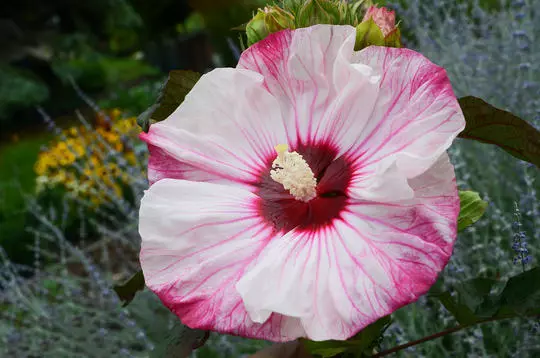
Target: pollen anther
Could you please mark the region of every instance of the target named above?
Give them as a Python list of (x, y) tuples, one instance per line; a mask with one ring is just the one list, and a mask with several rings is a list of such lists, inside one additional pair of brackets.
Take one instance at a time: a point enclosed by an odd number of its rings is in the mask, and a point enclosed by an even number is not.
[(269, 174), (273, 180), (281, 184), (297, 200), (307, 202), (316, 197), (316, 187), (317, 183), (314, 174), (308, 164), (300, 154), (296, 152), (288, 152), (288, 146), (285, 144), (280, 144), (274, 147), (278, 155), (272, 163), (272, 169)]

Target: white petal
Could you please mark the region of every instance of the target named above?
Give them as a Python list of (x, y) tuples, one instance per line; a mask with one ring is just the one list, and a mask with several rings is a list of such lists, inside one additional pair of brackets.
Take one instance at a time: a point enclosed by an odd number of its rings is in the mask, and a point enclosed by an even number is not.
[(261, 324), (250, 320), (234, 286), (251, 263), (274, 237), (274, 231), (262, 222), (252, 205), (255, 199), (253, 194), (240, 188), (216, 184), (164, 179), (154, 184), (145, 194), (141, 204), (139, 229), (142, 239), (140, 259), (147, 286), (157, 294), (165, 305), (179, 317), (183, 323), (191, 327), (278, 341), (290, 340), (306, 335), (298, 320), (274, 314)]
[[(164, 121), (152, 125), (148, 134), (143, 134), (142, 138), (152, 146), (158, 147), (180, 167), (187, 165), (191, 174), (196, 173), (193, 168), (199, 169), (202, 173), (195, 177), (182, 177), (182, 179), (203, 180), (208, 177), (225, 179), (229, 181), (248, 182), (255, 180), (258, 174), (268, 163), (269, 158), (275, 156), (274, 146), (280, 143), (286, 143), (286, 137), (277, 102), (263, 87), (263, 78), (257, 73), (245, 70), (222, 68), (203, 75), (179, 107)], [(149, 173), (151, 177), (178, 177), (175, 172), (170, 170), (171, 165), (160, 167), (164, 160), (154, 162), (150, 167), (156, 174)]]
[(465, 127), (465, 121), (461, 110), (444, 69), (432, 63), (422, 55), (411, 50), (372, 46), (355, 54), (353, 61), (369, 66), (382, 75), (378, 97), (369, 120), (351, 153), (365, 166), (377, 166), (381, 171), (395, 162), (399, 170), (408, 178), (412, 178), (422, 173), (432, 165), (450, 145), (459, 132)]
[(356, 34), (354, 27), (346, 26), (317, 25), (307, 28), (303, 28), (292, 31), (282, 31), (271, 35), (266, 39), (252, 46), (243, 53), (237, 68), (244, 68), (261, 73), (265, 79), (265, 84), (269, 92), (278, 99), (282, 115), (286, 124), (289, 141), (292, 145), (323, 142), (343, 147), (350, 147), (356, 138), (350, 135), (351, 129), (355, 128), (357, 134), (363, 123), (367, 121), (378, 92), (377, 76), (368, 65), (351, 64)]

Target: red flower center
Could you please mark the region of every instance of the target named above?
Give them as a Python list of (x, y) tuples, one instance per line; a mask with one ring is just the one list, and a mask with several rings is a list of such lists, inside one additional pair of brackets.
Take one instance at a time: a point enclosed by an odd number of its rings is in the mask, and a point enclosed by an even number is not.
[(271, 165), (275, 157), (271, 157), (267, 159), (266, 169), (260, 173), (260, 179), (253, 185), (257, 187), (256, 193), (259, 198), (257, 205), (260, 214), (268, 224), (273, 226), (277, 231), (287, 232), (295, 228), (300, 230), (313, 231), (331, 224), (333, 220), (339, 218), (347, 203), (347, 189), (352, 177), (352, 164), (344, 157), (337, 158), (338, 151), (336, 147), (326, 143), (300, 144), (296, 147), (291, 147), (290, 151), (296, 151), (307, 161), (317, 180), (317, 196), (308, 202), (304, 202), (297, 200), (279, 183), (273, 180), (270, 176)]

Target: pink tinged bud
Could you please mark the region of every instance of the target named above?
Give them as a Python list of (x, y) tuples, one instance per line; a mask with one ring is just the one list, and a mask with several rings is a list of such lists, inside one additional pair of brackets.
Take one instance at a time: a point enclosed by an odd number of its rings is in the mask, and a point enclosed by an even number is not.
[(396, 28), (395, 19), (395, 11), (388, 9), (384, 7), (379, 8), (376, 6), (371, 6), (367, 11), (363, 19), (363, 22), (368, 20), (372, 18), (374, 22), (378, 25), (382, 32), (385, 37), (389, 34)]

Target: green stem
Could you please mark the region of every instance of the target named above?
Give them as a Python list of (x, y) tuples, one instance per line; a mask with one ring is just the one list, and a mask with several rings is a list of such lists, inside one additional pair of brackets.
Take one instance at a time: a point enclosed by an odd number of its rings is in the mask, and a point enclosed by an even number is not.
[(436, 339), (455, 332), (471, 327), (475, 325), (493, 321), (506, 319), (510, 318), (514, 318), (516, 316), (498, 316), (500, 317), (491, 318), (477, 321), (471, 324), (461, 325), (430, 335), (417, 340), (412, 341), (375, 354), (370, 357), (375, 358), (386, 356), (390, 354), (395, 353), (399, 351), (428, 341)]

